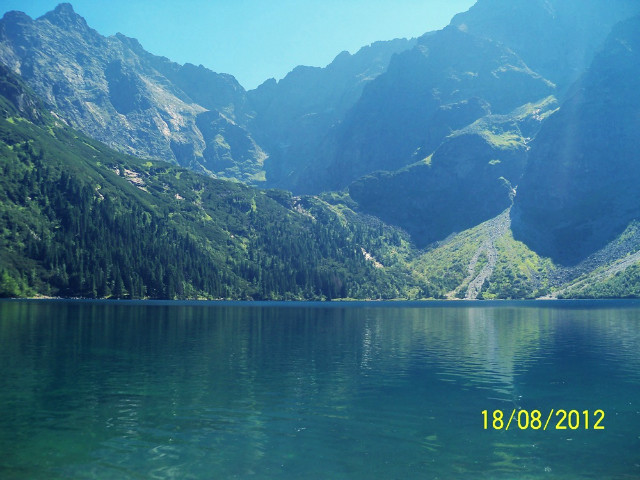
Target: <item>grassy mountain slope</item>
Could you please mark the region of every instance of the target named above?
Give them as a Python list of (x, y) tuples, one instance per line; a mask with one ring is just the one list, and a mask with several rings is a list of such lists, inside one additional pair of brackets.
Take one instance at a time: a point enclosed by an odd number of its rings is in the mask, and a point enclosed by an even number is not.
[(509, 209), (496, 217), (468, 230), (452, 236), (439, 243), (415, 260), (412, 266), (422, 272), (432, 281), (443, 279), (441, 295), (445, 298), (476, 299), (486, 299), (533, 298), (546, 294), (548, 286), (548, 277), (554, 267), (551, 262), (538, 256), (522, 243), (514, 240), (510, 230)]
[(573, 267), (565, 267), (554, 262), (550, 258), (541, 256), (512, 235), (510, 210), (506, 211), (496, 217), (468, 230), (452, 236), (434, 245), (424, 253), (413, 258), (410, 264), (415, 276), (436, 286), (432, 291), (435, 297), (455, 299), (587, 298), (640, 298), (640, 229), (637, 222), (630, 223), (623, 233), (608, 244)]

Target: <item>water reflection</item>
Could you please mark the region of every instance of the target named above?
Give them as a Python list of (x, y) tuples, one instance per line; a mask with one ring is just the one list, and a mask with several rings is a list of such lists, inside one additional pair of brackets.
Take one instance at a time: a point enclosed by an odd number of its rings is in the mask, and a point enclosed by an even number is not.
[[(635, 304), (550, 306), (538, 304), (451, 304), (426, 307), (322, 306), (234, 306), (203, 304), (145, 304), (89, 302), (0, 302), (0, 451), (8, 452), (0, 467), (0, 476), (99, 478), (245, 478), (309, 478), (539, 478), (547, 468), (580, 478), (587, 467), (602, 478), (640, 474), (631, 453), (638, 445), (638, 405), (634, 404), (640, 377), (640, 311)], [(606, 408), (610, 413), (611, 437), (577, 431), (571, 441), (557, 433), (483, 431), (480, 411), (497, 409)], [(616, 472), (598, 462), (598, 452), (617, 458)]]

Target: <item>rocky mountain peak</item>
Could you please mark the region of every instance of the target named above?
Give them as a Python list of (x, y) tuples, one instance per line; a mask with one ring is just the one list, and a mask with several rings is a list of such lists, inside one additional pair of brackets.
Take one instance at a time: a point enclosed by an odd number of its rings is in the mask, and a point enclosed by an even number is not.
[(77, 15), (74, 10), (71, 4), (69, 3), (59, 3), (53, 12), (58, 15), (75, 16)]
[(613, 25), (622, 20), (640, 12), (640, 3), (635, 0), (480, 0), (466, 12), (460, 13), (452, 19), (451, 24), (468, 33), (500, 42), (518, 54), (530, 68), (557, 84), (559, 92), (564, 92), (580, 75), (589, 65), (595, 53), (607, 36)]
[(41, 18), (46, 20), (59, 27), (68, 29), (83, 30), (90, 29), (84, 18), (76, 13), (70, 3), (61, 3), (52, 11), (47, 13)]
[[(145, 158), (171, 160), (214, 175), (246, 179), (261, 169), (264, 154), (243, 127), (235, 125), (244, 121), (245, 92), (232, 76), (217, 74), (202, 67), (179, 65), (145, 51), (137, 40), (121, 35), (106, 38), (92, 29), (70, 4), (63, 3), (35, 21), (23, 14), (13, 14), (0, 21), (0, 62), (22, 77), (28, 86), (43, 99), (48, 108), (60, 113), (72, 126), (118, 150)], [(208, 109), (211, 115), (199, 118)], [(245, 164), (252, 171), (245, 175)], [(208, 131), (204, 137), (200, 127)]]
[[(119, 32), (114, 35), (119, 41), (135, 53), (138, 54), (143, 54), (143, 55), (147, 53), (144, 48), (141, 44), (137, 38), (129, 37)], [(164, 56), (160, 58), (165, 58)]]
[(31, 22), (32, 20), (28, 15), (23, 12), (13, 10), (15, 11), (9, 11), (5, 13), (2, 19), (4, 23), (18, 23)]

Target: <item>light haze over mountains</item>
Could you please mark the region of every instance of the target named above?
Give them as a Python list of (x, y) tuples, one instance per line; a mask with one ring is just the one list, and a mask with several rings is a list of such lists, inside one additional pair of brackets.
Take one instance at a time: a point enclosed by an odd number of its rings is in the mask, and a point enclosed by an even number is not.
[[(35, 20), (20, 12), (8, 12), (0, 22), (0, 62), (22, 78), (47, 106), (69, 125), (119, 151), (152, 161), (169, 161), (209, 176), (292, 192), (295, 200), (282, 200), (282, 204), (307, 215), (304, 198), (319, 198), (346, 218), (372, 218), (405, 232), (418, 261), (404, 259), (400, 265), (415, 282), (439, 282), (440, 294), (478, 297), (535, 296), (560, 292), (588, 292), (579, 280), (584, 273), (599, 272), (600, 291), (619, 288), (615, 275), (637, 275), (635, 256), (640, 249), (636, 223), (640, 214), (638, 151), (640, 4), (630, 0), (479, 0), (471, 9), (454, 17), (449, 26), (416, 38), (376, 42), (352, 54), (341, 52), (327, 67), (297, 67), (280, 81), (270, 80), (247, 92), (234, 77), (148, 53), (137, 41), (122, 35), (103, 37), (66, 3)], [(455, 279), (437, 279), (445, 263)], [(362, 247), (366, 259), (376, 262), (366, 247)]]
[[(119, 32), (139, 40), (146, 50), (155, 54), (165, 56), (178, 63), (202, 64), (214, 71), (233, 74), (245, 89), (253, 89), (269, 78), (281, 79), (297, 65), (325, 66), (342, 50), (354, 53), (363, 46), (381, 40), (416, 37), (428, 30), (436, 30), (446, 25), (455, 14), (470, 7), (475, 0), (398, 0), (392, 4), (384, 0), (312, 1), (272, 0), (268, 2), (257, 0), (185, 0), (178, 2), (147, 0), (98, 2), (94, 0), (75, 0), (73, 4), (75, 11), (87, 20), (89, 25), (103, 35), (110, 36)], [(0, 7), (0, 18), (6, 10), (23, 11), (33, 18), (38, 18), (56, 7), (58, 0), (2, 0)]]

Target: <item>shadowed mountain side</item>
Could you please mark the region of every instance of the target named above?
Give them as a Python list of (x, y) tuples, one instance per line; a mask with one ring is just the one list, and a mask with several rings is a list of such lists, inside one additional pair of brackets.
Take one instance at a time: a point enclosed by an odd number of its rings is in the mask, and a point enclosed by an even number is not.
[[(359, 177), (376, 170), (396, 170), (416, 161), (416, 151), (427, 144), (436, 147), (449, 132), (446, 128), (440, 131), (434, 124), (441, 118), (443, 105), (459, 104), (459, 108), (452, 111), (448, 119), (454, 127), (460, 128), (465, 121), (469, 123), (486, 114), (488, 108), (493, 113), (507, 113), (521, 105), (551, 95), (554, 90), (553, 85), (529, 69), (513, 52), (494, 42), (467, 34), (454, 27), (448, 27), (441, 31), (423, 36), (416, 47), (393, 58), (387, 71), (366, 87), (361, 98), (347, 114), (343, 123), (331, 131), (304, 178), (299, 186), (303, 190), (340, 189)], [(422, 158), (432, 152), (422, 152)], [(462, 120), (454, 118), (458, 113)]]
[(51, 119), (50, 115), (46, 113), (46, 109), (43, 102), (33, 93), (20, 77), (15, 75), (4, 65), (0, 64), (0, 98), (4, 97), (0, 110), (0, 116), (5, 117), (9, 117), (13, 115), (18, 115), (23, 118), (36, 125), (42, 126), (47, 124)]
[(349, 185), (349, 193), (363, 211), (376, 216), (387, 222), (401, 227), (409, 233), (418, 247), (423, 247), (452, 233), (467, 229), (496, 215), (511, 205), (512, 187), (507, 178), (517, 177), (522, 170), (526, 156), (524, 147), (506, 151), (500, 151), (490, 145), (479, 136), (464, 135), (443, 144), (433, 156), (430, 163), (422, 162), (393, 173), (379, 172), (362, 178)]
[(416, 40), (397, 39), (377, 42), (362, 48), (354, 55), (342, 51), (326, 68), (298, 66), (278, 83), (272, 78), (253, 90), (246, 93), (256, 114), (250, 125), (258, 141), (270, 152), (266, 165), (268, 185), (289, 188), (296, 183), (307, 162), (313, 158), (329, 129), (341, 121), (348, 110), (359, 98), (364, 87), (386, 70), (392, 56), (415, 46)]
[(495, 216), (509, 207), (527, 160), (527, 143), (537, 132), (542, 122), (555, 111), (556, 101), (552, 96), (539, 102), (525, 105), (508, 115), (489, 115), (450, 135), (432, 155), (421, 161), (395, 172), (378, 172), (361, 178), (349, 186), (350, 195), (364, 212), (378, 216), (388, 223), (402, 227), (409, 233), (419, 248), (457, 232), (470, 228)]
[(558, 87), (558, 94), (563, 95), (567, 88), (578, 78), (591, 62), (595, 53), (616, 23), (640, 12), (640, 4), (635, 0), (480, 0), (467, 11), (456, 15), (452, 20), (451, 24), (472, 34), (501, 42), (520, 56), (529, 67), (555, 83)]
[(574, 86), (559, 112), (546, 123), (533, 143), (528, 167), (519, 188), (513, 211), (514, 219), (514, 234), (542, 254), (564, 264), (573, 264), (600, 248), (623, 230), (630, 221), (640, 216), (640, 164), (637, 159), (640, 148), (640, 52), (640, 16), (617, 25), (584, 77)]

